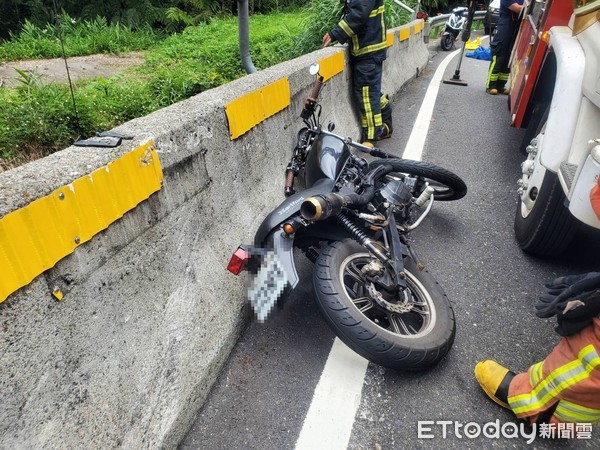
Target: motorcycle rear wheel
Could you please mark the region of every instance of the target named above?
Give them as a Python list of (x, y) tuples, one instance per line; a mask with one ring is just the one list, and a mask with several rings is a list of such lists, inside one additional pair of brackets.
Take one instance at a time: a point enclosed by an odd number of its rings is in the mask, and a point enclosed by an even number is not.
[[(435, 189), (434, 198), (437, 201), (448, 201), (457, 200), (465, 196), (467, 192), (467, 187), (465, 182), (458, 176), (450, 171), (430, 163), (420, 161), (398, 158), (391, 158), (387, 159), (380, 159), (372, 162), (370, 166), (374, 168), (380, 165), (391, 165), (394, 171), (389, 175), (400, 174), (412, 175), (420, 177), (431, 186)], [(421, 192), (416, 192), (412, 194), (417, 197)]]
[(366, 280), (359, 270), (372, 259), (364, 248), (353, 240), (348, 239), (333, 243), (323, 250), (316, 263), (313, 275), (315, 297), (321, 313), (332, 330), (350, 348), (373, 363), (396, 370), (421, 370), (436, 364), (447, 354), (453, 344), (455, 333), (455, 322), (453, 310), (445, 293), (432, 276), (425, 270), (418, 270), (413, 260), (409, 257), (405, 259), (405, 270), (408, 287), (406, 291), (411, 305), (405, 313), (391, 312), (372, 300), (367, 292)]

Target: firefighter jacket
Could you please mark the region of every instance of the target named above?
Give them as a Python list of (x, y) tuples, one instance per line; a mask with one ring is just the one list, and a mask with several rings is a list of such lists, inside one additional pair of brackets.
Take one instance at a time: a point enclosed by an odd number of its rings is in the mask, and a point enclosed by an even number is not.
[(336, 27), (328, 33), (332, 39), (342, 43), (349, 42), (351, 57), (354, 59), (364, 59), (368, 57), (372, 57), (378, 61), (383, 61), (386, 57), (386, 50), (387, 46), (386, 39), (385, 12), (384, 0), (347, 0), (344, 15)]

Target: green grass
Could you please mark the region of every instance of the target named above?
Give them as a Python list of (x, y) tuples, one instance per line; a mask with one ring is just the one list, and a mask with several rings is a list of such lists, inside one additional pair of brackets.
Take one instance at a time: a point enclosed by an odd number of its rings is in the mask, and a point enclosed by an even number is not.
[[(209, 24), (189, 28), (179, 34), (168, 37), (146, 52), (146, 62), (140, 67), (119, 76), (75, 83), (75, 93), (79, 122), (76, 121), (68, 84), (42, 85), (36, 77), (25, 73), (20, 75), (21, 85), (15, 89), (0, 89), (0, 102), (4, 106), (0, 110), (0, 163), (8, 167), (57, 151), (69, 145), (79, 136), (88, 137), (99, 131), (110, 129), (128, 120), (138, 117), (245, 75), (239, 59), (237, 18), (215, 19)], [(250, 21), (251, 53), (255, 67), (261, 69), (288, 59), (296, 35), (300, 33), (304, 13), (294, 12), (252, 16)]]
[(11, 61), (25, 59), (54, 58), (63, 56), (60, 37), (62, 38), (67, 56), (80, 56), (101, 53), (123, 53), (135, 50), (145, 50), (151, 48), (164, 39), (164, 33), (154, 30), (148, 26), (135, 28), (118, 24), (108, 24), (105, 19), (101, 17), (87, 21), (78, 21), (66, 15), (60, 17), (59, 25), (48, 24), (45, 28), (40, 28), (26, 21), (20, 34), (11, 36), (11, 40), (0, 45), (0, 61)]
[[(78, 115), (77, 121), (68, 84), (42, 85), (34, 74), (20, 73), (21, 85), (14, 89), (0, 88), (0, 166), (11, 167), (67, 147), (79, 136), (85, 138), (199, 93), (223, 84), (245, 75), (239, 58), (237, 17), (214, 19), (208, 24), (188, 28), (181, 33), (166, 37), (146, 29), (133, 29), (121, 26), (108, 26), (103, 20), (67, 24), (64, 18), (61, 30), (67, 54), (71, 56), (105, 52), (120, 53), (132, 50), (145, 50), (145, 62), (139, 67), (115, 77), (76, 81), (74, 88)], [(250, 50), (253, 63), (259, 70), (319, 48), (323, 34), (336, 24), (340, 17), (341, 7), (338, 0), (314, 0), (304, 11), (293, 11), (250, 16)], [(61, 56), (61, 51), (55, 28), (47, 27), (46, 31), (27, 25), (23, 32), (11, 42), (0, 45), (0, 60), (6, 60)], [(385, 0), (388, 7), (388, 26), (393, 27), (406, 22), (408, 18), (395, 6), (389, 6), (390, 0)]]

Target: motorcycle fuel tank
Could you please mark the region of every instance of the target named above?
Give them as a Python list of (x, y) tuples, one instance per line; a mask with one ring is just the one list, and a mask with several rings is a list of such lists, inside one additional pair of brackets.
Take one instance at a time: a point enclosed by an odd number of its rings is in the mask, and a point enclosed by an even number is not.
[(350, 156), (350, 152), (345, 143), (338, 138), (331, 136), (321, 134), (315, 139), (307, 156), (305, 167), (305, 181), (306, 187), (311, 187), (318, 181), (325, 178), (335, 181)]

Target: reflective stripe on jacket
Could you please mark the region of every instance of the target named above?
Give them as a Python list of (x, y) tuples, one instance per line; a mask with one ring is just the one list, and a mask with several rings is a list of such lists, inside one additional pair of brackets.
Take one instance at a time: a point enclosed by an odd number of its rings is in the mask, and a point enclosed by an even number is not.
[(546, 359), (530, 367), (527, 373), (518, 374), (510, 383), (508, 401), (514, 413), (520, 418), (528, 418), (533, 422), (546, 411), (555, 408), (550, 420), (552, 422), (598, 423), (600, 419), (600, 317), (595, 317), (593, 324), (573, 335), (563, 338)]
[(350, 42), (350, 51), (353, 58), (360, 58), (376, 54), (381, 57), (381, 60), (385, 59), (385, 53), (387, 48), (385, 18), (385, 11), (384, 0), (349, 0), (343, 17), (335, 28), (329, 32), (332, 39), (342, 43)]

